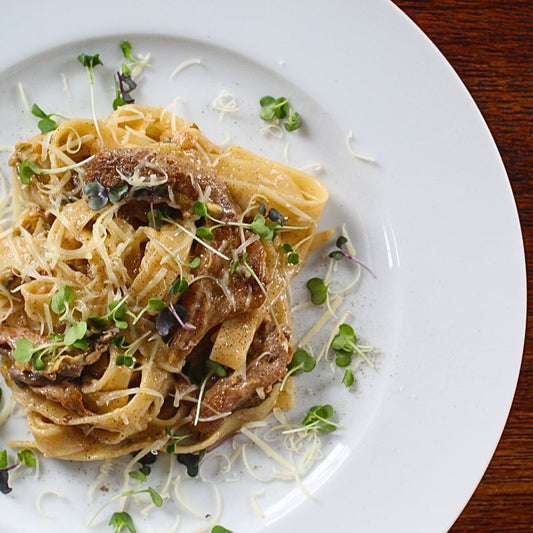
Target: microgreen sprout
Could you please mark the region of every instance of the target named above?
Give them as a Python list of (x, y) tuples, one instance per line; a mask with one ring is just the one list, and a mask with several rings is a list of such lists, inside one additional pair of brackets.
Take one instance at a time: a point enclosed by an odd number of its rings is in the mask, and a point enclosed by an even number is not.
[(285, 129), (290, 132), (299, 129), (302, 125), (302, 120), (299, 114), (300, 113), (294, 112), (292, 108), (289, 108), (289, 113), (287, 121), (284, 124)]
[[(259, 213), (256, 215), (251, 223), (239, 222), (224, 222), (210, 215), (206, 203), (201, 201), (196, 201), (193, 205), (194, 213), (200, 218), (205, 218), (210, 220), (216, 224), (212, 226), (199, 226), (196, 231), (196, 236), (207, 241), (211, 241), (215, 238), (213, 232), (216, 228), (226, 226), (235, 226), (250, 230), (255, 234), (267, 241), (272, 241), (281, 229), (288, 230), (295, 230), (306, 229), (301, 227), (285, 226), (286, 222), (286, 218), (279, 211), (274, 208), (270, 209), (267, 214), (266, 207), (260, 201), (258, 206)], [(270, 222), (266, 221), (270, 218)]]
[(299, 262), (299, 254), (298, 254), (290, 243), (282, 243), (280, 246), (280, 251), (287, 255), (287, 263), (291, 265), (297, 265)]
[(98, 211), (107, 205), (110, 200), (114, 204), (118, 203), (125, 198), (129, 191), (129, 187), (127, 183), (122, 180), (108, 189), (103, 185), (97, 181), (88, 182), (84, 187), (84, 192), (88, 199), (88, 206), (93, 210)]
[(138, 313), (136, 317), (133, 321), (133, 324), (136, 324), (146, 312), (154, 312), (158, 313), (165, 309), (167, 305), (164, 301), (158, 298), (149, 298), (149, 299), (145, 307)]
[(288, 366), (288, 370), (293, 373), (295, 373), (301, 370), (305, 372), (310, 372), (314, 369), (316, 365), (316, 361), (307, 351), (303, 349), (299, 349), (294, 353), (291, 361)]
[(137, 83), (133, 79), (134, 75), (141, 72), (143, 68), (147, 65), (145, 58), (135, 58), (132, 54), (132, 47), (130, 41), (122, 40), (119, 45), (124, 58), (130, 61), (127, 63), (122, 63), (120, 69), (114, 77), (115, 83), (115, 98), (113, 102), (113, 109), (115, 110), (120, 106), (136, 102), (131, 95), (131, 92), (137, 87)]
[(327, 297), (328, 285), (326, 285), (322, 279), (317, 277), (309, 279), (306, 285), (310, 292), (311, 296), (311, 300), (314, 305), (320, 305), (327, 301)]
[(187, 454), (177, 454), (177, 461), (185, 466), (187, 470), (187, 474), (191, 477), (195, 477), (198, 475), (200, 463), (205, 454), (205, 450), (201, 450), (198, 454), (191, 453)]
[(233, 532), (220, 525), (217, 525), (212, 528), (211, 533), (233, 533)]
[(344, 374), (342, 381), (343, 384), (347, 387), (349, 387), (353, 385), (355, 381), (354, 373), (350, 370), (352, 369), (347, 369)]
[(84, 187), (84, 192), (88, 199), (88, 205), (90, 209), (95, 210), (99, 210), (106, 206), (109, 199), (107, 190), (102, 184), (97, 181), (93, 181), (88, 183)]
[(194, 325), (187, 322), (188, 313), (185, 307), (177, 303), (170, 303), (167, 307), (160, 312), (156, 320), (156, 330), (165, 341), (168, 340), (177, 328), (179, 326), (187, 330), (195, 330), (196, 328)]
[(286, 117), (287, 115), (289, 105), (288, 103), (288, 99), (284, 97), (277, 98), (277, 99), (271, 96), (264, 96), (259, 101), (261, 108), (260, 112), (260, 116), (263, 120), (267, 121), (271, 121), (275, 118), (282, 119)]
[(8, 457), (7, 450), (0, 450), (0, 493), (5, 494), (11, 493), (12, 489), (9, 485), (9, 472), (17, 467), (21, 464), (29, 468), (35, 467), (37, 463), (36, 457), (33, 451), (29, 449), (23, 449), (18, 452), (17, 455), (18, 462), (8, 466)]
[[(59, 356), (70, 347), (73, 347), (82, 350), (87, 350), (88, 344), (84, 337), (87, 330), (87, 323), (83, 321), (73, 323), (66, 331), (65, 334), (61, 334), (55, 335), (53, 341), (35, 347), (30, 341), (24, 338), (17, 339), (13, 353), (13, 358), (18, 362), (23, 364), (31, 361), (34, 369), (38, 371), (45, 369), (45, 363), (43, 357), (48, 356), (54, 359)], [(58, 348), (62, 348), (58, 354), (57, 350)]]
[(134, 362), (133, 356), (129, 355), (129, 351), (134, 344), (128, 345), (124, 335), (116, 337), (111, 341), (113, 345), (126, 351), (116, 356), (115, 363), (118, 367), (119, 366), (133, 367)]
[(50, 307), (55, 314), (61, 315), (59, 319), (61, 321), (65, 320), (68, 314), (70, 309), (70, 305), (73, 301), (75, 297), (75, 291), (69, 286), (65, 285), (61, 285), (58, 290), (51, 299), (50, 303)]
[(40, 119), (37, 124), (39, 129), (43, 134), (54, 130), (58, 128), (58, 123), (50, 117), (56, 117), (65, 119), (67, 118), (56, 113), (46, 114), (35, 102), (32, 106), (31, 111), (32, 114)]
[(153, 228), (157, 231), (160, 231), (164, 223), (162, 211), (154, 208), (154, 202), (152, 197), (150, 203), (150, 210), (147, 214), (148, 225)]
[(128, 475), (132, 478), (138, 480), (141, 484), (147, 481), (147, 474), (141, 469), (128, 472)]
[(103, 139), (100, 131), (96, 114), (94, 92), (94, 84), (93, 69), (99, 65), (104, 65), (100, 59), (99, 54), (92, 55), (92, 56), (82, 53), (77, 58), (79, 62), (85, 69), (88, 76), (90, 87), (90, 95), (93, 120), (97, 134), (103, 145)]
[(185, 440), (191, 436), (191, 434), (180, 435), (176, 435), (167, 427), (165, 427), (165, 432), (168, 436), (170, 441), (166, 446), (166, 451), (169, 455), (175, 453), (176, 445), (183, 440)]
[(260, 99), (259, 103), (261, 107), (260, 112), (260, 117), (267, 122), (278, 120), (288, 119), (284, 123), (285, 129), (290, 132), (300, 128), (302, 125), (302, 120), (299, 114), (293, 110), (289, 103), (289, 100), (285, 97), (275, 98), (271, 96), (265, 96)]
[(128, 184), (124, 181), (120, 181), (114, 185), (109, 188), (108, 193), (108, 197), (111, 202), (115, 204), (120, 202), (127, 194), (129, 192), (129, 188)]
[(308, 431), (315, 429), (321, 432), (327, 433), (335, 431), (339, 426), (330, 420), (334, 413), (334, 408), (330, 405), (324, 405), (322, 406), (316, 406), (311, 408), (304, 418), (302, 424), (308, 428)]
[(136, 315), (131, 312), (127, 307), (126, 303), (127, 295), (120, 300), (116, 300), (111, 302), (108, 307), (109, 308), (109, 312), (104, 318), (114, 322), (115, 326), (120, 329), (127, 329), (128, 325), (126, 318), (128, 316), (134, 319), (136, 318)]
[(129, 513), (125, 512), (114, 512), (108, 524), (114, 527), (113, 533), (123, 533), (124, 528), (131, 533), (136, 533), (136, 529), (134, 525), (133, 520)]
[(0, 493), (5, 494), (11, 493), (12, 489), (9, 485), (9, 472), (20, 464), (18, 463), (8, 466), (8, 457), (7, 450), (3, 449), (5, 450), (0, 450)]
[[(332, 341), (331, 346), (336, 355), (335, 361), (337, 366), (342, 367), (348, 366), (352, 360), (352, 355), (354, 352), (365, 360), (370, 366), (374, 366), (365, 353), (364, 349), (358, 346), (358, 340), (352, 327), (348, 324), (341, 324), (339, 327), (339, 331)], [(367, 346), (366, 348), (367, 352), (369, 349)]]
[[(163, 499), (159, 493), (150, 486), (145, 489), (136, 489), (124, 491), (112, 498), (98, 509), (89, 522), (87, 526), (91, 527), (95, 519), (104, 509), (115, 501), (122, 498), (127, 498), (128, 496), (137, 495), (145, 493), (149, 495), (154, 505), (160, 508), (163, 504)], [(130, 516), (126, 513), (114, 513), (109, 523), (115, 527), (115, 532), (121, 532), (123, 527), (128, 527), (128, 531), (135, 533), (135, 529)], [(127, 524), (131, 524), (131, 528), (127, 525)]]
[(336, 243), (336, 247), (339, 249), (333, 251), (328, 254), (329, 258), (339, 261), (345, 258), (353, 262), (363, 268), (367, 271), (376, 279), (376, 276), (369, 267), (368, 267), (348, 252), (347, 246), (349, 243), (348, 238), (342, 235), (337, 238)]
[(35, 467), (37, 463), (36, 457), (34, 453), (31, 449), (26, 448), (21, 450), (17, 453), (17, 457), (20, 463), (25, 465), (26, 467), (31, 468)]
[(21, 164), (19, 170), (19, 175), (21, 183), (25, 185), (29, 184), (31, 180), (34, 175), (39, 175), (43, 173), (43, 169), (36, 163), (26, 159)]
[(285, 376), (280, 386), (280, 390), (283, 390), (287, 380), (290, 376), (296, 374), (301, 371), (308, 373), (314, 369), (316, 365), (316, 361), (309, 353), (309, 352), (303, 349), (298, 349), (293, 355), (291, 361), (287, 367), (288, 371)]
[(143, 335), (132, 342), (133, 343), (128, 344), (124, 335), (120, 335), (116, 337), (111, 341), (113, 345), (125, 351), (120, 354), (116, 356), (115, 362), (117, 366), (121, 366), (132, 367), (135, 361), (134, 357), (132, 355), (136, 350), (139, 345), (150, 333), (150, 331), (146, 331)]

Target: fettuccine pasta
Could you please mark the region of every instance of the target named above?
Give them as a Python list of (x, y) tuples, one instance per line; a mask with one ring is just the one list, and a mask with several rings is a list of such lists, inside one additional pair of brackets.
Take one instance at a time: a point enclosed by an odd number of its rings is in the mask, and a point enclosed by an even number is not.
[(72, 460), (93, 460), (114, 457), (171, 441), (177, 454), (207, 449), (251, 420), (263, 419), (275, 406), (290, 407), (290, 385), (280, 387), (293, 351), (286, 290), (290, 279), (298, 271), (313, 246), (315, 227), (328, 196), (325, 187), (312, 177), (234, 146), (224, 150), (208, 141), (198, 128), (159, 108), (127, 104), (100, 122), (78, 119), (65, 121), (55, 130), (20, 143), (10, 161), (13, 171), (13, 222), (0, 238), (0, 322), (1, 370), (17, 402), (24, 407), (37, 449), (45, 455)]

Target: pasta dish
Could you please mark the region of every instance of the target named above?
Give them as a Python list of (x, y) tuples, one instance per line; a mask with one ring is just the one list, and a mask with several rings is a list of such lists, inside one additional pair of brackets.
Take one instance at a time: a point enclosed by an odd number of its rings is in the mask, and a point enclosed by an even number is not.
[(56, 129), (19, 143), (10, 161), (13, 171), (12, 224), (0, 238), (0, 327), (1, 371), (17, 402), (24, 407), (36, 448), (46, 456), (85, 461), (116, 457), (146, 448), (159, 449), (171, 441), (177, 454), (208, 449), (250, 421), (264, 418), (275, 407), (290, 408), (292, 384), (286, 375), (293, 351), (287, 293), (288, 283), (320, 240), (314, 229), (328, 196), (325, 187), (313, 178), (297, 170), (267, 160), (235, 146), (224, 149), (210, 142), (194, 124), (190, 124), (163, 109), (131, 104), (122, 106), (104, 120), (66, 120)]

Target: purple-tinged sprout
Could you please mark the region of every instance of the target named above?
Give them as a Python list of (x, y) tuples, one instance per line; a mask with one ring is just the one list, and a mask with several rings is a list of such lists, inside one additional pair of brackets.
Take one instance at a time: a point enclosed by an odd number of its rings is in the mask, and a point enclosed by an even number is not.
[(348, 240), (346, 237), (341, 235), (336, 241), (336, 245), (340, 250), (335, 250), (329, 253), (328, 257), (338, 261), (345, 258), (353, 262), (361, 267), (367, 271), (376, 279), (377, 277), (369, 267), (349, 253), (345, 248), (346, 243), (347, 244)]
[(159, 334), (164, 340), (168, 340), (173, 333), (174, 333), (178, 326), (180, 326), (187, 330), (191, 331), (196, 329), (195, 326), (187, 322), (187, 311), (181, 304), (171, 304), (166, 308), (160, 312), (156, 320), (156, 329)]

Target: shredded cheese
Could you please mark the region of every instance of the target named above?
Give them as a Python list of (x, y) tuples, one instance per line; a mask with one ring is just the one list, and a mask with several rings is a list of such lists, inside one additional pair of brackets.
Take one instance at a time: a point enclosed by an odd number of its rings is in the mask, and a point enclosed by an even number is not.
[(352, 156), (360, 160), (368, 162), (374, 162), (375, 164), (376, 160), (373, 157), (355, 152), (352, 147), (353, 135), (352, 131), (351, 129), (348, 133), (346, 140), (346, 143), (348, 150)]
[(42, 506), (42, 501), (44, 497), (50, 496), (54, 496), (60, 499), (64, 499), (65, 497), (61, 492), (53, 490), (45, 490), (47, 491), (42, 491), (39, 495), (36, 500), (36, 508), (40, 515), (51, 520), (53, 517), (47, 513), (43, 511)]
[(66, 75), (63, 73), (61, 73), (62, 85), (63, 90), (69, 98), (72, 96), (70, 90), (70, 89)]
[(176, 75), (192, 65), (200, 64), (202, 63), (200, 59), (198, 58), (190, 58), (192, 59), (185, 60), (176, 67), (173, 71), (170, 76), (170, 79), (173, 79)]
[(225, 114), (237, 112), (239, 109), (235, 96), (226, 90), (222, 89), (212, 102), (212, 106), (215, 110), (219, 112), (219, 119), (221, 120)]
[(19, 81), (18, 86), (19, 95), (20, 95), (23, 106), (26, 112), (30, 113), (31, 111), (30, 106), (27, 99), (23, 85)]

